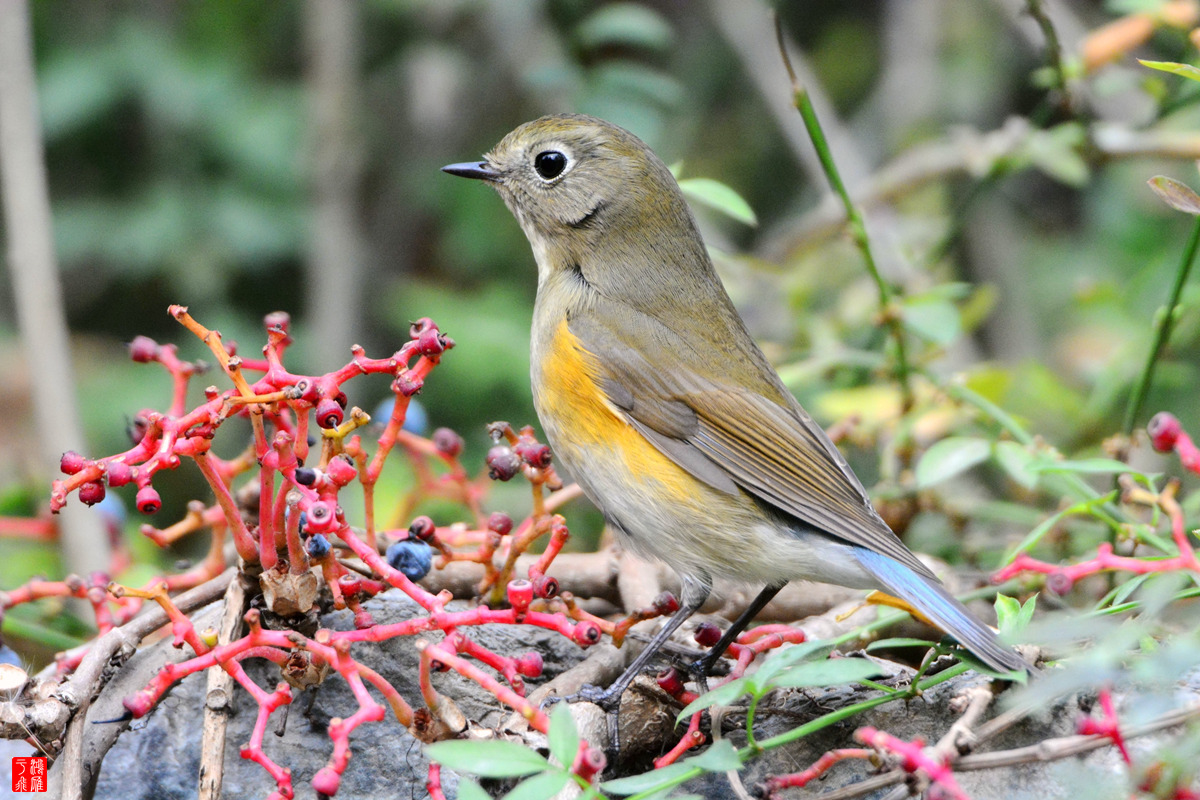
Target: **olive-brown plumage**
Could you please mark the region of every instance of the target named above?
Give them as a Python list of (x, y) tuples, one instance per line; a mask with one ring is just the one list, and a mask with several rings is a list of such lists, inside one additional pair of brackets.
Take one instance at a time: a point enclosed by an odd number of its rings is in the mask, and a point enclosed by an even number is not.
[(539, 269), (532, 339), (532, 376), (536, 408), (557, 457), (633, 549), (673, 565), (684, 583), (684, 606), (663, 637), (703, 602), (716, 575), (765, 585), (764, 602), (789, 580), (808, 579), (883, 590), (902, 599), (957, 638), (982, 661), (998, 671), (1025, 670), (1029, 666), (968, 613), (884, 523), (840, 453), (789, 392), (752, 339), (719, 280), (677, 182), (657, 156), (630, 132), (593, 117), (561, 114), (520, 125), (478, 163), (446, 166), (449, 173), (486, 180), (496, 188), (529, 238)]

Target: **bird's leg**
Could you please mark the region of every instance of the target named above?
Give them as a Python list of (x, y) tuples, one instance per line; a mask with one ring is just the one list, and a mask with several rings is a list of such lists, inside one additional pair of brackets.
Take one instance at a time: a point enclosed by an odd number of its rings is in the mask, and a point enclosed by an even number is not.
[(659, 631), (645, 648), (634, 660), (620, 677), (606, 689), (590, 685), (583, 686), (577, 694), (565, 699), (570, 700), (579, 699), (594, 703), (615, 716), (622, 694), (679, 627), (703, 605), (711, 590), (711, 581), (707, 577), (700, 579), (682, 577), (682, 605)]
[(731, 625), (706, 655), (689, 665), (688, 670), (699, 685), (702, 693), (707, 692), (707, 677), (712, 668), (736, 638), (787, 583), (785, 582), (766, 586), (736, 620)]

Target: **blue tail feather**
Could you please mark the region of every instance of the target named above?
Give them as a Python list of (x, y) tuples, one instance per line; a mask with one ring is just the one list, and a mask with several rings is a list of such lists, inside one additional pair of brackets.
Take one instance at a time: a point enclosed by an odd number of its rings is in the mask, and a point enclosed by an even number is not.
[(888, 593), (910, 604), (958, 641), (984, 664), (1000, 672), (1016, 670), (1032, 671), (1032, 667), (1014, 651), (998, 643), (993, 632), (978, 620), (940, 584), (923, 577), (899, 562), (883, 554), (861, 547), (854, 547), (854, 554), (861, 565), (874, 576)]

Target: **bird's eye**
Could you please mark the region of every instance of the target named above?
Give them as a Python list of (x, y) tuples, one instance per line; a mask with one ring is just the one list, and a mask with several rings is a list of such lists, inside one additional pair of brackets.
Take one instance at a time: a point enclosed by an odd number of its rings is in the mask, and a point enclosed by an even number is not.
[(534, 169), (543, 180), (550, 181), (562, 174), (567, 164), (567, 157), (559, 151), (550, 150), (539, 153), (534, 160)]

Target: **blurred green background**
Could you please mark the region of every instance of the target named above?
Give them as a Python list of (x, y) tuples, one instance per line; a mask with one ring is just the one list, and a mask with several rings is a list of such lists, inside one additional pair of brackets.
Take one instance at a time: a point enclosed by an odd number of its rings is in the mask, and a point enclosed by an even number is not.
[[(41, 1), (33, 4), (36, 61), (55, 226), (89, 456), (123, 451), (125, 422), (142, 407), (166, 407), (170, 385), (162, 369), (129, 363), (121, 343), (143, 333), (201, 359), (205, 349), (165, 314), (168, 303), (186, 303), (201, 322), (258, 351), (263, 314), (281, 308), (294, 315), (293, 369), (320, 373), (343, 364), (354, 341), (380, 356), (401, 346), (411, 319), (429, 315), (458, 342), (421, 394), (433, 426), (451, 425), (468, 441), (467, 464), (480, 464), (489, 420), (534, 423), (528, 384), (528, 329), (535, 284), (533, 257), (513, 218), (492, 191), (439, 173), (442, 164), (476, 158), (519, 123), (553, 111), (591, 112), (632, 129), (686, 176), (714, 178), (740, 192), (757, 214), (756, 227), (697, 206), (703, 231), (734, 299), (802, 402), (827, 426), (858, 414), (866, 446), (851, 455), (865, 482), (905, 483), (873, 449), (882, 421), (895, 417), (874, 286), (828, 207), (828, 189), (813, 160), (773, 38), (767, 4), (750, 0), (599, 2), (583, 0), (373, 0), (343, 4), (332, 22), (328, 3)], [(1144, 182), (1160, 172), (1196, 186), (1197, 93), (1179, 78), (1141, 68), (1131, 56), (1188, 62), (1196, 56), (1185, 27), (1160, 26), (1147, 42), (1086, 75), (1077, 56), (1089, 32), (1126, 14), (1160, 9), (1160, 2), (1052, 3), (1070, 83), (1070, 104), (1055, 90), (1042, 32), (1019, 3), (996, 0), (859, 0), (839, 3), (777, 3), (852, 192), (881, 190), (893, 159), (926, 165), (866, 211), (884, 275), (902, 289), (915, 361), (940, 377), (966, 370), (973, 386), (1068, 453), (1093, 453), (1116, 429), (1188, 234), (1190, 219), (1156, 201)], [(34, 474), (27, 374), (15, 336), (11, 293), (0, 284), (0, 358), (7, 385), (8, 424), (0, 430), (0, 483), (8, 513), (44, 508), (48, 476)], [(1196, 429), (1200, 324), (1193, 285), (1143, 416), (1165, 407)], [(205, 491), (196, 471), (187, 467), (161, 481), (164, 524)], [(370, 409), (387, 394), (386, 381), (350, 384), (350, 403)], [(929, 413), (918, 419), (918, 448), (961, 425)], [(314, 289), (325, 274), (347, 292)], [(1137, 158), (1119, 150), (1127, 139), (1143, 146)]]

